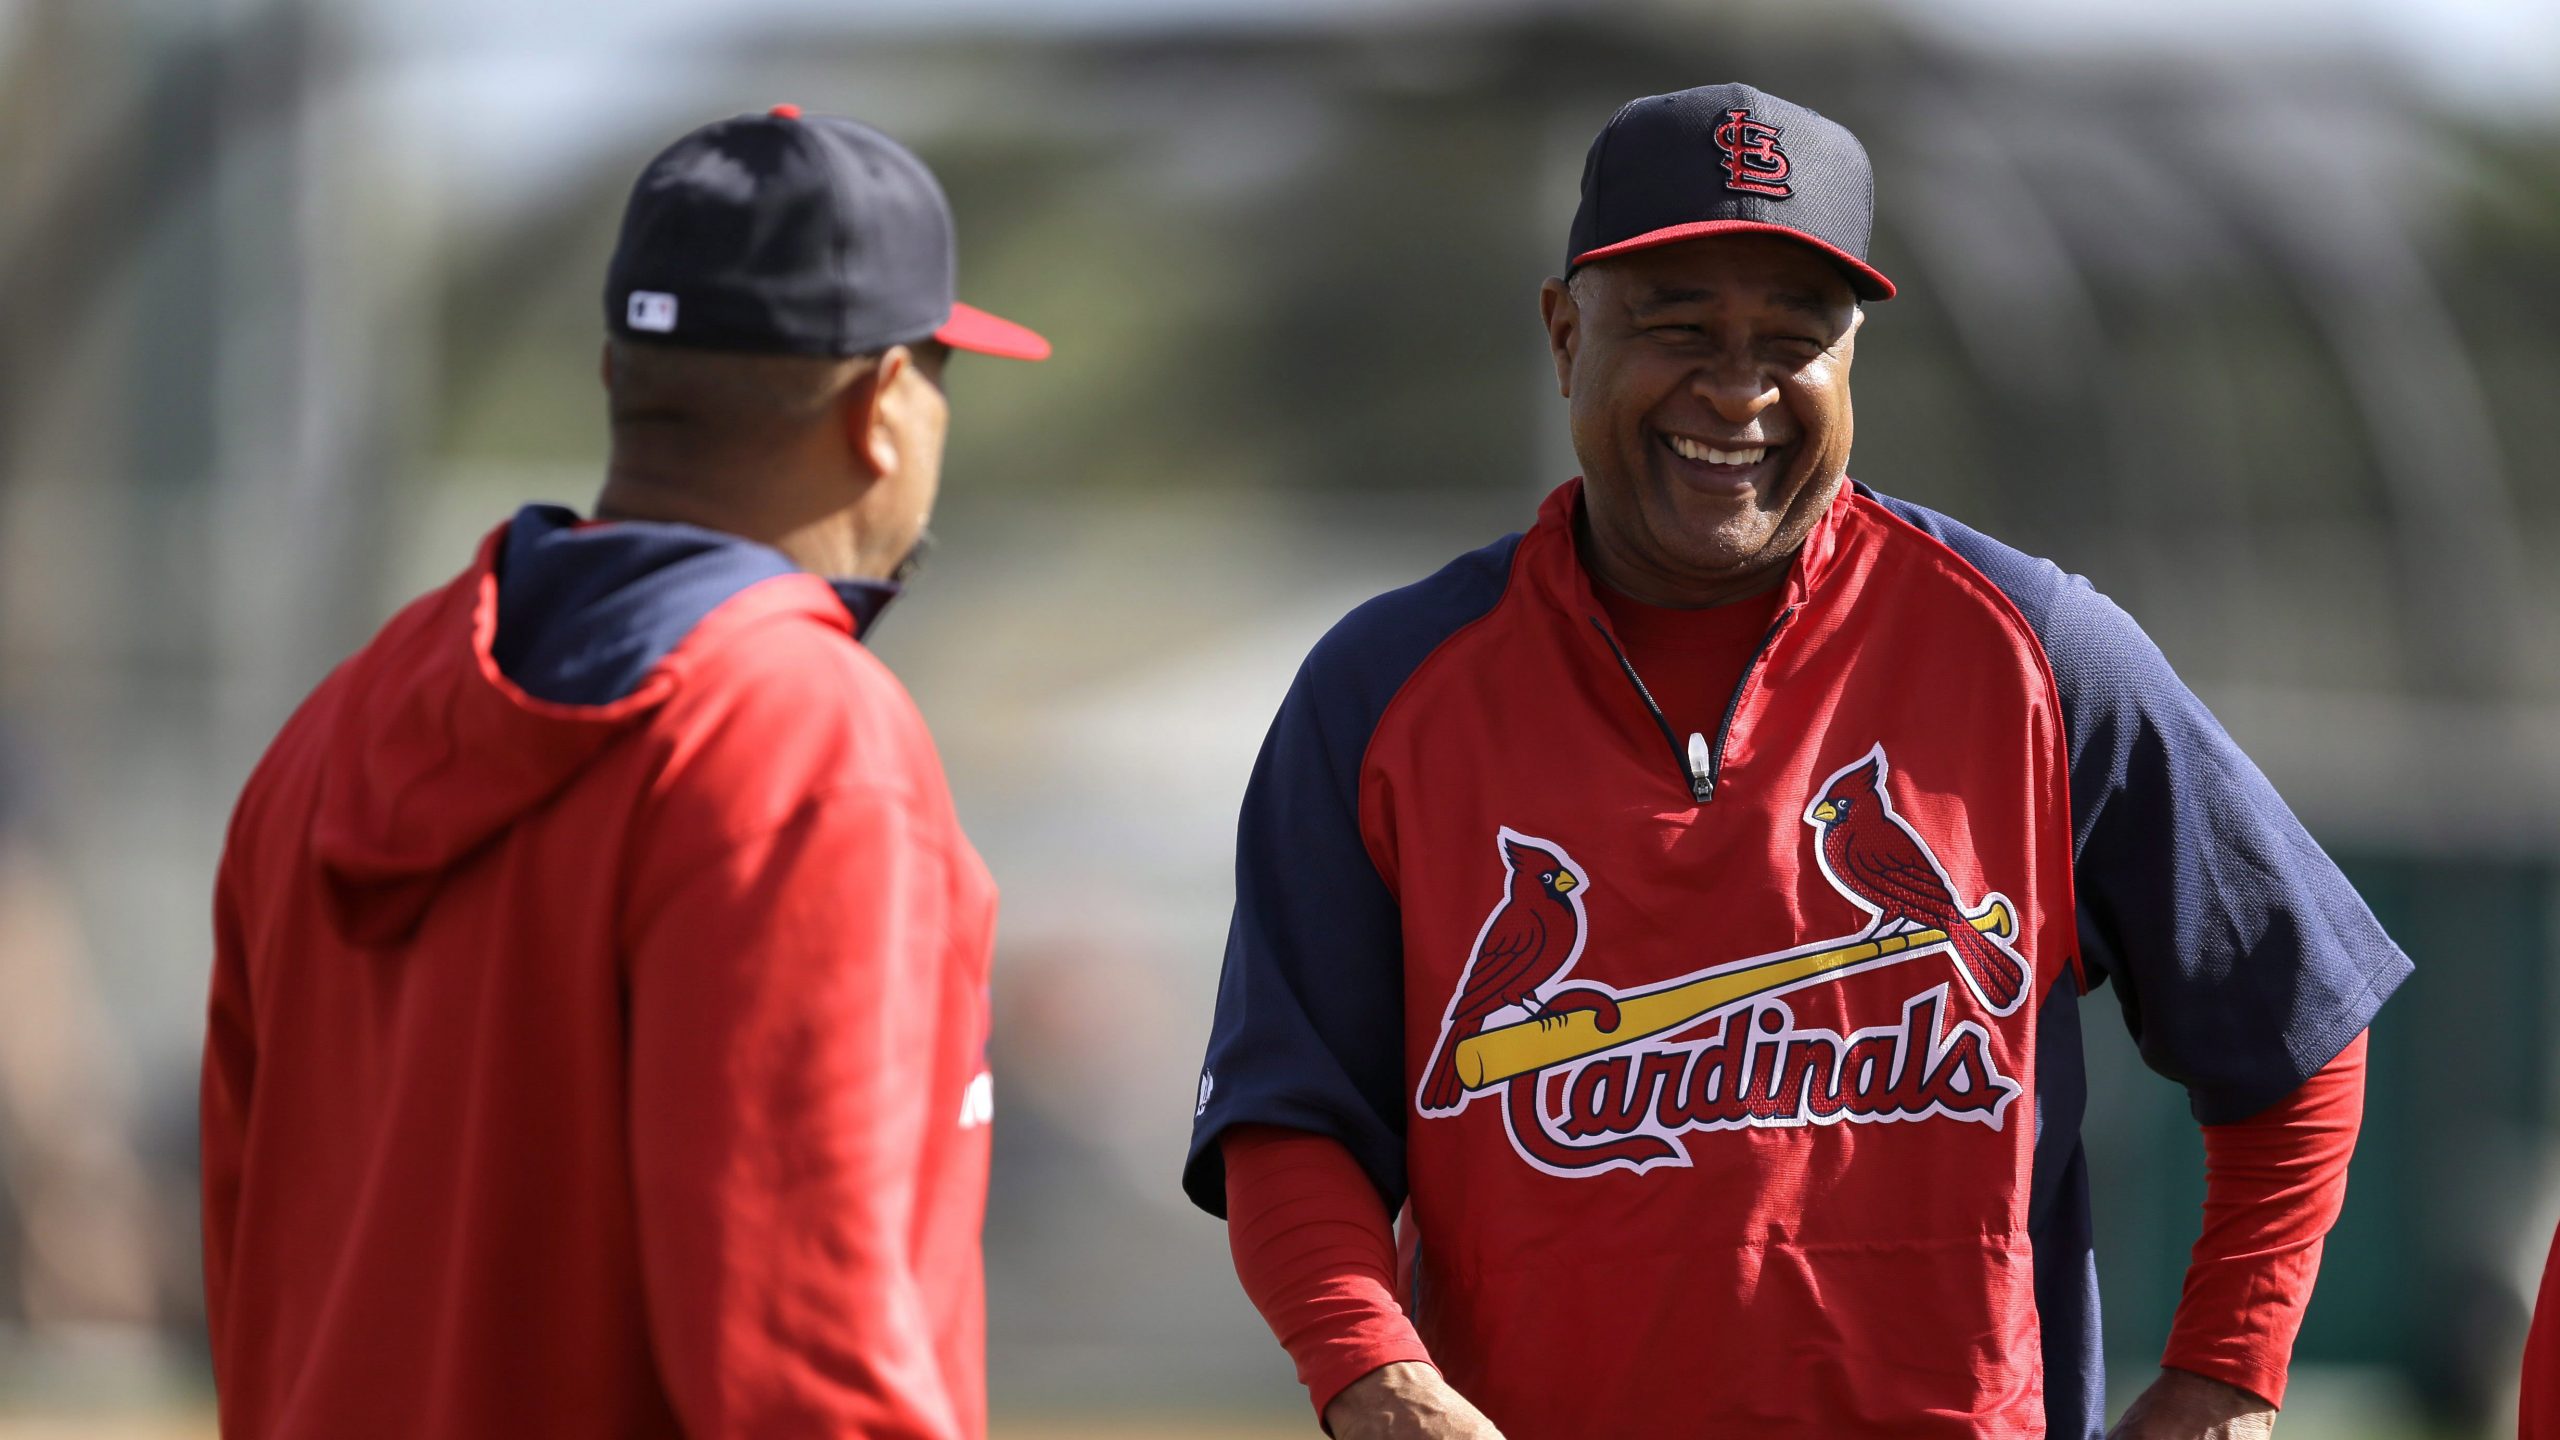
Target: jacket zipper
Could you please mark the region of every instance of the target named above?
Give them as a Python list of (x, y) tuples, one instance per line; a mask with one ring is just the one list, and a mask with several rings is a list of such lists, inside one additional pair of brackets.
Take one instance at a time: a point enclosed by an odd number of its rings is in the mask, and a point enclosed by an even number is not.
[(1721, 774), (1725, 747), (1742, 699), (1776, 637), (1797, 611), (1792, 605), (1780, 611), (1751, 654), (1724, 709), (1711, 747), (1702, 734), (1692, 733), (1686, 748), (1624, 651), (1598, 616), (1587, 617), (1606, 642), (1668, 745), (1694, 803), (1712, 803)]

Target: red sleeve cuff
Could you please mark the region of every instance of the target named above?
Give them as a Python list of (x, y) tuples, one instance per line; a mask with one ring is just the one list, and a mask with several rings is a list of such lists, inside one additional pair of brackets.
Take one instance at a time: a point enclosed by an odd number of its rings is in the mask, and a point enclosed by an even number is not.
[(1347, 1148), (1324, 1136), (1276, 1127), (1238, 1126), (1220, 1137), (1226, 1176), (1231, 1254), (1243, 1287), (1292, 1359), (1321, 1420), (1327, 1405), (1354, 1381), (1389, 1363), (1430, 1360), (1428, 1353), (1395, 1296), (1395, 1236), (1382, 1200)]
[(2208, 1168), (2203, 1231), (2195, 1247), (2162, 1364), (2240, 1387), (2281, 1406), (2294, 1342), (2317, 1275), (2323, 1241), (2343, 1203), (2348, 1164), (2360, 1126), (2367, 1042), (2361, 1034), (2328, 1064), (2278, 1104), (2243, 1122), (2202, 1127)]

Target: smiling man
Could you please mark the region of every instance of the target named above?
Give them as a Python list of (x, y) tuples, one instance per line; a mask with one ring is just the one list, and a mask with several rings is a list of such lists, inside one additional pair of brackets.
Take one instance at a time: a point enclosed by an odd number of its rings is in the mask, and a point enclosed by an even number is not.
[(2123, 611), (2059, 568), (1850, 480), (1852, 363), (1867, 311), (1895, 288), (1867, 259), (1873, 184), (1864, 148), (1818, 113), (1730, 84), (1631, 102), (1592, 144), (1562, 277), (1540, 302), (1583, 476), (1554, 490), (1533, 525), (1353, 612), (1310, 655), (1275, 722), (1243, 806), (1237, 901), (1184, 1184), (1229, 1226), (1237, 1268), (1336, 1438), (1651, 1435), (2095, 1436), (2103, 1399), (2077, 999), (2110, 982), (2148, 1062), (2184, 1087), (2205, 1134), (2209, 1199), (2162, 1371), (2118, 1424), (2123, 1437), (2249, 1436), (2269, 1431), (2360, 1118), (2365, 1028), (2408, 965), (2325, 855)]

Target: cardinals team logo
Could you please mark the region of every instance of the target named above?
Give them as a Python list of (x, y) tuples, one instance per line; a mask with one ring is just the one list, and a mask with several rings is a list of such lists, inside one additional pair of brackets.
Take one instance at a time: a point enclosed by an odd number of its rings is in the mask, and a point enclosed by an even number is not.
[[(1568, 979), (1588, 940), (1585, 895), (1595, 880), (1557, 843), (1502, 828), (1496, 838), (1506, 875), (1503, 894), (1479, 931), (1415, 1093), (1423, 1117), (1453, 1116), (1480, 1097), (1499, 1103), (1514, 1149), (1535, 1168), (1564, 1177), (1689, 1163), (1685, 1134), (1729, 1129), (1950, 1119), (1999, 1127), (2021, 1087), (1998, 1069), (1989, 1031), (1965, 1011), (2008, 1017), (2023, 1003), (2031, 968), (2010, 943), (2017, 921), (2008, 899), (1994, 892), (1967, 904), (1927, 843), (1891, 803), (1887, 757), (1881, 745), (1831, 775), (1804, 810), (1820, 874), (1870, 919), (1863, 931), (1724, 964), (1637, 991)], [(1952, 975), (1906, 1000), (1895, 1023), (1845, 1034), (1797, 1024), (1787, 993), (1929, 956), (1951, 963)]]
[(1582, 951), (1586, 928), (1581, 892), (1588, 882), (1585, 874), (1558, 845), (1501, 828), (1497, 842), (1507, 873), (1504, 896), (1479, 932), (1467, 970), (1443, 1020), (1441, 1036), (1426, 1070), (1418, 1104), (1423, 1113), (1452, 1113), (1464, 1106), (1467, 1091), (1458, 1068), (1458, 1046), (1480, 1034), (1490, 1017), (1513, 1006), (1538, 1019), (1563, 1000), (1589, 996), (1595, 1008), (1614, 1010), (1614, 1001), (1604, 993), (1580, 986), (1539, 999), (1541, 991), (1567, 972)]
[(1724, 157), (1722, 163), (1728, 176), (1727, 185), (1730, 190), (1782, 199), (1791, 197), (1792, 191), (1788, 181), (1792, 165), (1778, 145), (1781, 129), (1752, 119), (1747, 108), (1730, 108), (1714, 133), (1714, 140)]

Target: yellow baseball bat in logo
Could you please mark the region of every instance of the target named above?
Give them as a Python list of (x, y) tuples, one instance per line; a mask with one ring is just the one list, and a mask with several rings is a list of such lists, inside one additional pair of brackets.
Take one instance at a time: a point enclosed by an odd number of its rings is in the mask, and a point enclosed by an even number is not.
[[(1771, 959), (1650, 991), (1618, 997), (1619, 1023), (1613, 1031), (1601, 1032), (1590, 1009), (1573, 1010), (1545, 1019), (1532, 1019), (1474, 1035), (1457, 1046), (1455, 1067), (1469, 1091), (1596, 1054), (1686, 1025), (1713, 1012), (1808, 979), (1946, 942), (1946, 931), (1932, 928)], [(1996, 899), (1981, 915), (1970, 918), (1975, 929), (2002, 939), (2010, 938), (2015, 923), (2008, 905)]]

